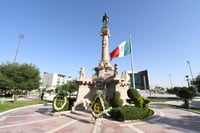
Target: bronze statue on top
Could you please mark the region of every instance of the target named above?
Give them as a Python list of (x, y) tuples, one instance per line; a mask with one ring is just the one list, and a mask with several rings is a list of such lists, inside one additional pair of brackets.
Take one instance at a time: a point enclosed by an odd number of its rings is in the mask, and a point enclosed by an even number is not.
[(103, 23), (103, 26), (106, 27), (107, 27), (109, 19), (109, 17), (106, 12), (103, 17), (103, 21), (102, 19)]

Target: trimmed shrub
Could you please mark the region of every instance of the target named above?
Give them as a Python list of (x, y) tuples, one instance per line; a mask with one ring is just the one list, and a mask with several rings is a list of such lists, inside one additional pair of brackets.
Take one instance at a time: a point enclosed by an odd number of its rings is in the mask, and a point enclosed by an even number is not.
[(123, 105), (123, 101), (124, 100), (120, 99), (120, 92), (116, 91), (114, 94), (113, 98), (111, 99), (110, 104), (112, 107), (119, 107)]
[(123, 121), (126, 120), (136, 120), (140, 119), (141, 120), (147, 117), (152, 115), (153, 113), (153, 111), (149, 109), (147, 110), (142, 108), (131, 106), (122, 106), (124, 107), (113, 108), (110, 112), (111, 117), (117, 120)]
[(135, 106), (138, 107), (143, 108), (144, 100), (145, 99), (141, 96), (139, 97), (138, 98), (138, 99), (134, 101)]
[(136, 89), (130, 88), (129, 90), (128, 88), (127, 94), (130, 99), (134, 101), (138, 99), (140, 96), (140, 95)]
[(149, 109), (148, 104), (150, 101), (149, 100), (144, 98), (145, 97), (140, 96), (139, 92), (135, 89), (128, 89), (127, 94), (130, 99), (127, 99), (127, 102), (130, 104), (135, 104), (136, 107), (143, 108), (147, 110)]
[(151, 102), (150, 101), (149, 99), (144, 99), (143, 107), (146, 111), (147, 110), (149, 109), (149, 105), (147, 105)]

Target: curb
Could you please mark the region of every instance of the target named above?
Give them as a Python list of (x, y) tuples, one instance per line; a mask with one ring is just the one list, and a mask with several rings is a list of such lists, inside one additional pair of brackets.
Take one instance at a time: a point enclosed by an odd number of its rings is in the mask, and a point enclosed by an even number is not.
[[(174, 109), (180, 109), (180, 110), (188, 111), (188, 112), (193, 112), (194, 113), (200, 114), (200, 112), (189, 109), (182, 108), (181, 107), (179, 108), (179, 107), (175, 107), (175, 106), (180, 106), (181, 105), (171, 104), (171, 103), (164, 103), (164, 104), (175, 105), (174, 107), (171, 106), (165, 106), (166, 107), (174, 108)], [(154, 104), (154, 105), (157, 105), (157, 104)], [(159, 106), (162, 106), (162, 105), (159, 105)], [(200, 109), (200, 107), (199, 108)], [(164, 107), (164, 106), (163, 107)]]
[(200, 112), (189, 109), (187, 109), (181, 108), (185, 111), (192, 112), (193, 113), (200, 114)]
[(43, 105), (45, 104), (38, 104), (34, 105), (30, 105), (22, 107), (20, 107), (6, 111), (0, 113), (0, 117), (6, 114), (10, 114), (11, 112), (18, 111), (19, 110), (28, 108), (38, 106)]

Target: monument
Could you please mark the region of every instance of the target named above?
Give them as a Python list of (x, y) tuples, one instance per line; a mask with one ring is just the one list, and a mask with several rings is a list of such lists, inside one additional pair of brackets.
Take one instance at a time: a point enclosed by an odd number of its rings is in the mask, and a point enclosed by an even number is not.
[(128, 73), (122, 73), (122, 75), (120, 78), (118, 71), (118, 65), (116, 64), (112, 67), (109, 61), (109, 43), (110, 33), (108, 25), (109, 21), (109, 16), (105, 13), (102, 20), (103, 24), (102, 29), (101, 27), (100, 35), (102, 38), (102, 50), (101, 59), (97, 67), (94, 68), (95, 72), (95, 74), (90, 77), (87, 77), (84, 70), (83, 66), (80, 70), (79, 76), (80, 75), (77, 81), (77, 83), (79, 87), (78, 92), (77, 99), (73, 106), (72, 110), (87, 110), (87, 109), (96, 95), (97, 90), (101, 90), (105, 93), (105, 97), (108, 102), (112, 99), (115, 92), (115, 91), (119, 91), (124, 102), (125, 104), (128, 97), (127, 94), (127, 89), (128, 91), (130, 85)]

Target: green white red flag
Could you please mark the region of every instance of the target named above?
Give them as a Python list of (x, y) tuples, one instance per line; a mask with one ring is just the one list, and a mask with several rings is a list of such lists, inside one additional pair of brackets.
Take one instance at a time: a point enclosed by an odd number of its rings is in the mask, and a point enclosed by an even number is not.
[(115, 48), (110, 54), (110, 60), (114, 59), (115, 58), (121, 57), (131, 54), (131, 45), (130, 40), (126, 40), (128, 41), (124, 41), (118, 45), (119, 46)]

